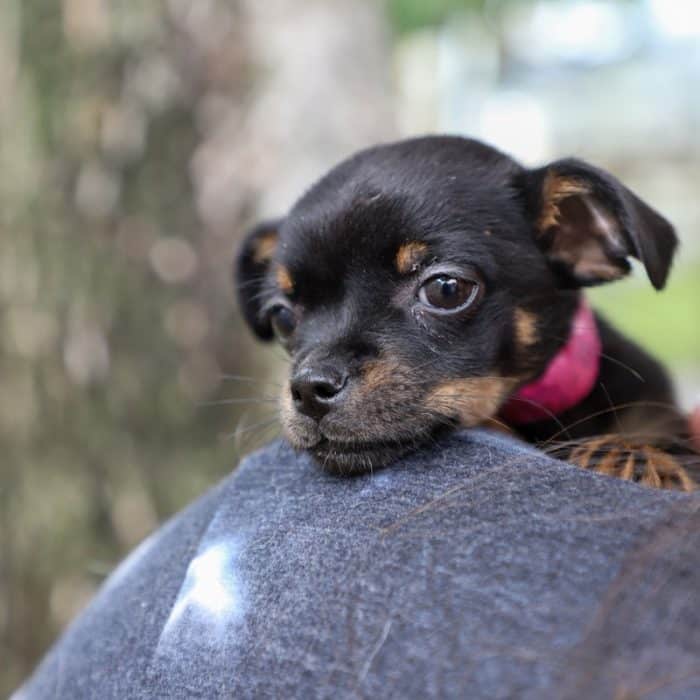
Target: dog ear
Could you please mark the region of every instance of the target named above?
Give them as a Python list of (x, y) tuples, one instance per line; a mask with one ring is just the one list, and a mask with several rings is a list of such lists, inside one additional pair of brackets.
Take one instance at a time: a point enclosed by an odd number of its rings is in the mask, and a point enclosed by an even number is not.
[(261, 294), (267, 273), (278, 244), (278, 230), (283, 220), (272, 220), (260, 224), (247, 234), (239, 250), (234, 266), (234, 282), (240, 307), (245, 319), (258, 338), (262, 340), (270, 340), (274, 335), (269, 321), (261, 317)]
[(655, 289), (664, 288), (678, 241), (672, 225), (610, 174), (576, 159), (564, 159), (525, 174), (525, 187), (530, 213), (534, 220), (537, 242), (568, 286), (589, 286), (621, 278), (630, 272), (629, 256), (641, 260)]

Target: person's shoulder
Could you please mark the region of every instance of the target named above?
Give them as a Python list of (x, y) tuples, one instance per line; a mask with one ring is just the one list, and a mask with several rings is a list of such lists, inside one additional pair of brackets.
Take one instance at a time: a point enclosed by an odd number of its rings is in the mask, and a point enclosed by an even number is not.
[[(310, 688), (330, 671), (319, 660), (313, 676), (294, 664), (284, 677), (271, 675), (276, 648), (293, 657), (299, 649), (313, 649), (320, 660), (330, 647), (355, 666), (367, 689), (378, 687), (413, 653), (422, 661), (405, 672), (406, 687), (419, 687), (437, 662), (456, 672), (477, 661), (483, 629), (499, 629), (498, 644), (522, 644), (552, 624), (564, 635), (577, 635), (625, 557), (642, 540), (658, 535), (659, 524), (680, 522), (677, 509), (698, 503), (684, 494), (662, 492), (581, 470), (498, 433), (459, 431), (380, 470), (348, 478), (326, 472), (307, 453), (294, 451), (285, 441), (274, 442), (246, 457), (223, 481), (166, 522), (118, 567), (92, 602), (50, 652), (15, 700), (51, 697), (92, 698), (208, 696), (205, 688), (262, 686), (278, 694)], [(395, 631), (369, 674), (363, 670), (378, 638), (385, 634), (363, 610), (392, 610), (395, 605), (415, 613), (394, 623)], [(470, 644), (444, 645), (435, 630), (450, 630), (457, 624)], [(335, 620), (348, 618), (357, 623), (357, 644), (349, 646)], [(499, 669), (503, 687), (514, 687), (531, 673), (508, 679), (508, 664)], [(675, 626), (673, 631), (688, 648), (694, 638)], [(472, 697), (493, 696), (494, 687), (484, 679), (483, 693)], [(665, 571), (688, 560), (675, 553)], [(553, 601), (547, 610), (535, 605), (544, 595)], [(452, 599), (464, 601), (456, 610), (449, 606)], [(321, 639), (331, 640), (321, 649), (314, 646)], [(477, 610), (465, 601), (482, 600)]]

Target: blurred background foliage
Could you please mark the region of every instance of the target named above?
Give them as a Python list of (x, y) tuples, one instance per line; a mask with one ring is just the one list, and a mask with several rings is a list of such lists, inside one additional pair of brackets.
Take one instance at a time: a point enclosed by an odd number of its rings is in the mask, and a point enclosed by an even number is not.
[(243, 327), (233, 305), (230, 267), (235, 243), (253, 220), (282, 212), (315, 177), (351, 151), (377, 141), (424, 132), (448, 131), (482, 137), (532, 165), (570, 153), (607, 167), (677, 223), (685, 246), (668, 291), (656, 296), (641, 276), (593, 294), (597, 305), (674, 367), (686, 405), (700, 388), (700, 138), (700, 8), (694, 0), (387, 0), (386, 4), (362, 0), (55, 0), (2, 0), (0, 16), (0, 447), (0, 696), (14, 687), (123, 555), (162, 521), (228, 472), (242, 454), (276, 434), (274, 402), (285, 360), (276, 349), (256, 347)]

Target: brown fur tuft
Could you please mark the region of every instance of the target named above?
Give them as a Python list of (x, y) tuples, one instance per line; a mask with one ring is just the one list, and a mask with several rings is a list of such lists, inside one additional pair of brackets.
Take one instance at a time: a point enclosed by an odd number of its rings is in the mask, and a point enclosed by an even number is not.
[(585, 184), (573, 178), (562, 177), (554, 173), (549, 173), (545, 178), (542, 197), (542, 211), (537, 224), (538, 229), (542, 235), (559, 222), (560, 214), (559, 205), (562, 200), (572, 196), (589, 194), (590, 190)]
[(571, 451), (568, 460), (581, 467), (611, 476), (640, 483), (654, 488), (680, 490), (688, 492), (696, 490), (697, 485), (682, 464), (669, 454), (647, 444), (636, 443), (618, 435), (604, 435), (583, 441)]

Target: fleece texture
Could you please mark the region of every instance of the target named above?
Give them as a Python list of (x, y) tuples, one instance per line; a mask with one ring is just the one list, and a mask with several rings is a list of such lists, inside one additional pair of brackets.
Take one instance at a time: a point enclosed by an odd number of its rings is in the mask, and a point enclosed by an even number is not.
[(126, 559), (14, 697), (18, 700), (140, 698), (346, 698), (593, 699), (697, 700), (700, 696), (700, 500), (691, 495), (661, 492), (579, 470), (501, 436), (466, 431), (373, 474), (345, 479), (324, 473), (305, 455), (278, 441), (247, 458), (225, 481), (163, 526)]

